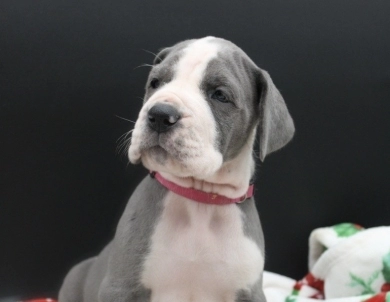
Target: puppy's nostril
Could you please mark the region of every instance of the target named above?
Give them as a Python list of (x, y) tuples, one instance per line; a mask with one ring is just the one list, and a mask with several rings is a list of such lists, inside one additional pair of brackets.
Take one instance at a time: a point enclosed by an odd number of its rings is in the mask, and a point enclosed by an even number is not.
[(175, 123), (171, 123), (169, 120), (165, 120), (163, 121), (164, 125), (169, 126), (173, 125)]
[(164, 132), (170, 129), (177, 123), (181, 116), (178, 110), (174, 106), (164, 103), (160, 103), (155, 105), (149, 110), (148, 115), (149, 125), (151, 128), (159, 133)]

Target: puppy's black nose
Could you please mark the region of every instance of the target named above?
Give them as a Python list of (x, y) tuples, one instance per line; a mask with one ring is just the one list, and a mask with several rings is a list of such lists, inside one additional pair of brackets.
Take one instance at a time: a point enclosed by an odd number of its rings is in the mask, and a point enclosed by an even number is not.
[(180, 113), (176, 108), (171, 105), (160, 103), (155, 105), (149, 110), (148, 115), (148, 123), (151, 128), (159, 133), (165, 132), (171, 129), (177, 122), (181, 117)]

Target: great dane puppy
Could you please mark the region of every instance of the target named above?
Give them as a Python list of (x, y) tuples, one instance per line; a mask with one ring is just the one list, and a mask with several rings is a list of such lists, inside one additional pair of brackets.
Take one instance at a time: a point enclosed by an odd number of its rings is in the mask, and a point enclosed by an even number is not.
[(231, 42), (213, 37), (207, 37), (196, 40), (188, 40), (162, 50), (156, 57), (146, 85), (145, 101), (135, 125), (128, 153), (131, 163), (141, 163), (153, 173), (142, 181), (131, 197), (117, 227), (115, 237), (97, 257), (86, 260), (73, 268), (66, 277), (59, 296), (60, 302), (211, 302), (266, 301), (262, 289), (262, 275), (264, 260), (264, 244), (262, 230), (249, 184), (254, 172), (253, 145), (257, 129), (260, 147), (260, 159), (286, 145), (294, 135), (294, 125), (283, 99), (267, 72), (257, 67), (243, 51)]

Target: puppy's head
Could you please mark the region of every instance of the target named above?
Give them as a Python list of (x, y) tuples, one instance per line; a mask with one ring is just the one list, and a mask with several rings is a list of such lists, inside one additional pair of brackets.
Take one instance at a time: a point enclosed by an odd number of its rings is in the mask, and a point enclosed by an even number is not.
[(201, 179), (209, 177), (218, 171), (224, 163), (233, 159), (239, 155), (258, 125), (260, 138), (260, 157), (263, 161), (266, 155), (284, 146), (293, 136), (294, 126), (283, 99), (267, 73), (256, 66), (242, 50), (230, 42), (219, 38), (209, 37), (201, 39), (185, 41), (163, 50), (157, 55), (146, 85), (145, 101), (135, 125), (129, 150), (129, 158), (132, 163), (142, 162), (147, 169), (166, 172), (182, 177), (190, 176)]

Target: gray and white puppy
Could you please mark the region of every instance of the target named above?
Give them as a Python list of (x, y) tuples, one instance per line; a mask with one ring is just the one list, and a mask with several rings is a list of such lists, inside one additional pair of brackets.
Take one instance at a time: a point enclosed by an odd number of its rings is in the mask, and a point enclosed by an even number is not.
[[(266, 155), (281, 148), (290, 141), (294, 133), (294, 125), (283, 99), (267, 72), (257, 67), (243, 51), (231, 42), (213, 37), (207, 37), (202, 39), (185, 41), (163, 50), (157, 55), (147, 82), (145, 100), (136, 123), (128, 153), (131, 163), (141, 163), (149, 170), (157, 171), (165, 178), (178, 185), (233, 198), (244, 196), (254, 172), (253, 144), (257, 129), (260, 146), (260, 159), (264, 160)], [(59, 302), (188, 302), (193, 301), (208, 302), (266, 301), (262, 289), (262, 274), (264, 262), (264, 244), (263, 235), (253, 197), (241, 203), (217, 205), (199, 203), (173, 193), (149, 176), (144, 179), (133, 193), (119, 222), (114, 238), (97, 257), (86, 260), (73, 268), (66, 277), (59, 296)]]

